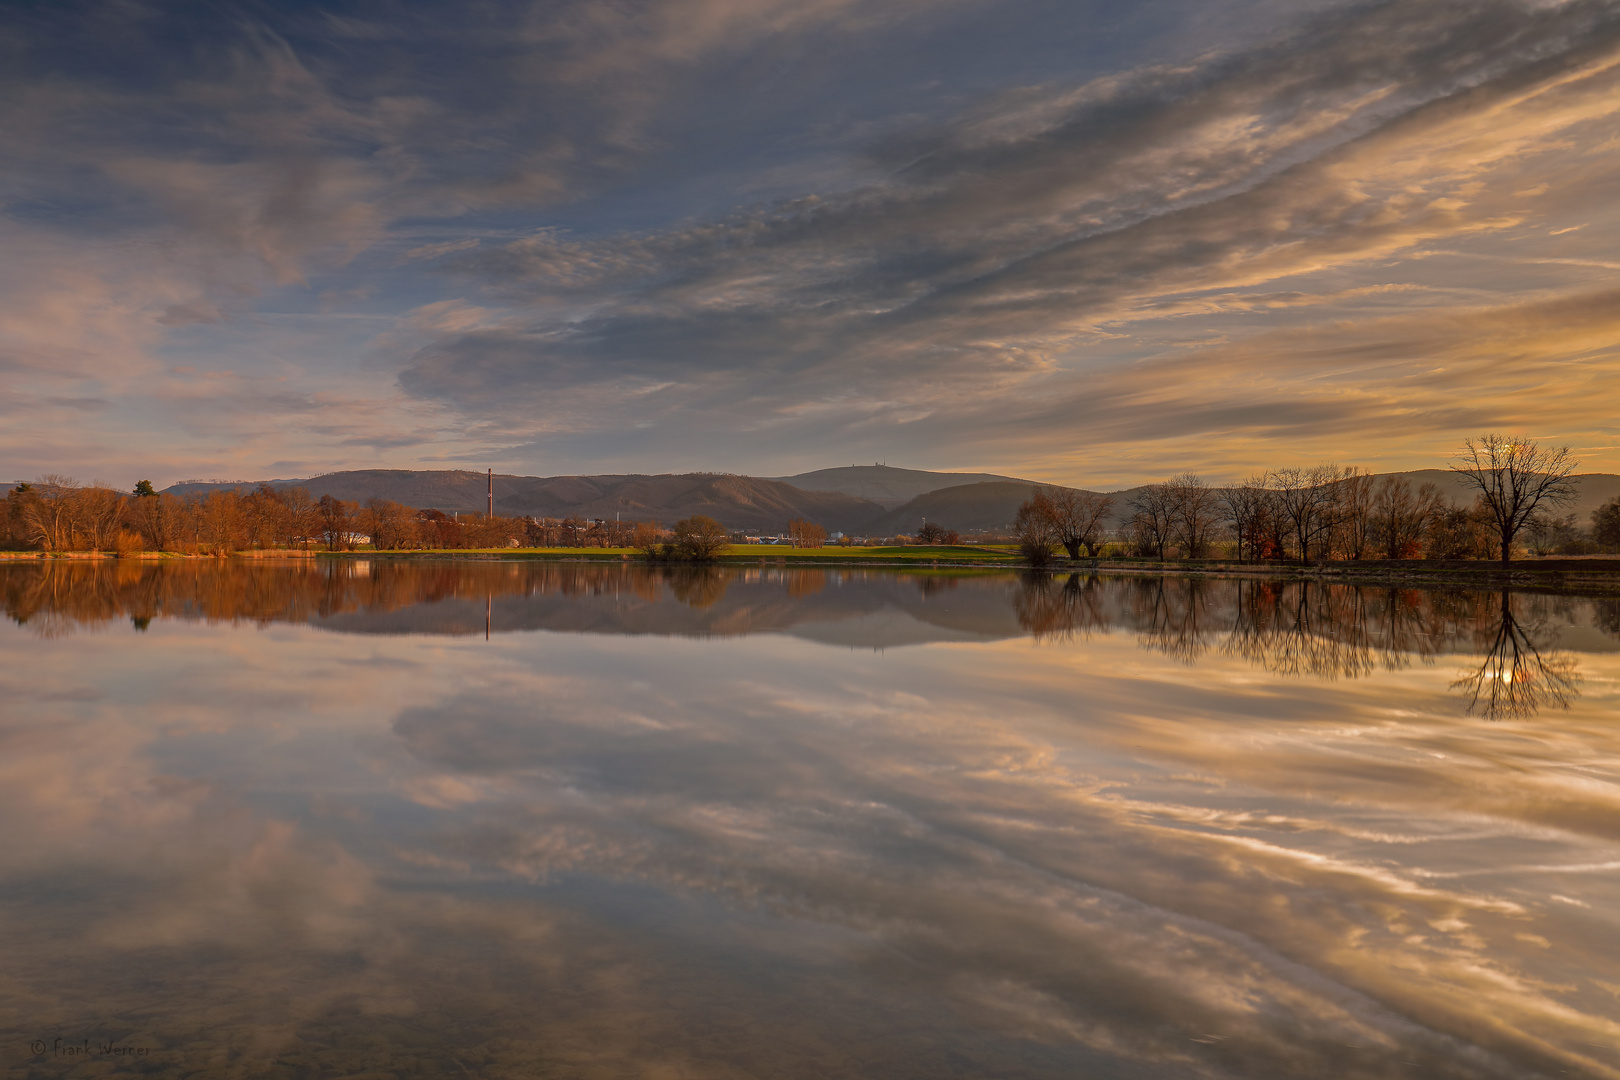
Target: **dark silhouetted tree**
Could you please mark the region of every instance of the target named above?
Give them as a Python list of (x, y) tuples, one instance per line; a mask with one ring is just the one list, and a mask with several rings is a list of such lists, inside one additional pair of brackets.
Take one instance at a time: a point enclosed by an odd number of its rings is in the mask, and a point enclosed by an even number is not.
[(1591, 514), (1592, 530), (1592, 538), (1599, 546), (1609, 551), (1620, 550), (1620, 497), (1616, 497), (1598, 508)]
[(1372, 496), (1372, 538), (1376, 549), (1383, 558), (1397, 560), (1417, 558), (1422, 551), (1424, 539), (1432, 524), (1447, 508), (1446, 501), (1438, 488), (1432, 483), (1424, 483), (1414, 492), (1410, 479), (1395, 475), (1385, 475), (1375, 487)]
[(1168, 486), (1164, 484), (1147, 485), (1130, 503), (1133, 513), (1130, 523), (1132, 545), (1136, 554), (1165, 560), (1168, 546), (1173, 539), (1177, 521), (1177, 508)]
[(1053, 556), (1052, 548), (1058, 541), (1051, 501), (1047, 493), (1036, 487), (1032, 493), (1032, 498), (1019, 506), (1014, 524), (1014, 530), (1022, 558), (1032, 566), (1041, 567), (1051, 562)]
[(1577, 492), (1570, 479), (1578, 463), (1570, 457), (1568, 447), (1542, 448), (1534, 441), (1492, 433), (1466, 441), (1450, 468), (1477, 490), (1485, 512), (1497, 534), (1502, 563), (1510, 563), (1513, 541), (1540, 508), (1561, 505), (1572, 500)]
[(1057, 542), (1061, 544), (1071, 559), (1079, 559), (1082, 546), (1087, 556), (1094, 558), (1100, 546), (1104, 523), (1114, 503), (1113, 497), (1092, 492), (1061, 488), (1047, 491), (1047, 504)]

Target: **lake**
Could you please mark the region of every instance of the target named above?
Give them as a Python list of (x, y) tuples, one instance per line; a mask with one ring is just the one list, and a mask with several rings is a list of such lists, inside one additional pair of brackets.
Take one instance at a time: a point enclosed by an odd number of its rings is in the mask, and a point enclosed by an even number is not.
[(8, 1075), (563, 1077), (1620, 1077), (1620, 600), (1545, 594), (1374, 588), (1297, 581), (779, 568), (655, 569), (613, 564), (327, 560), (0, 564), (5, 605), (0, 817), (0, 1025)]

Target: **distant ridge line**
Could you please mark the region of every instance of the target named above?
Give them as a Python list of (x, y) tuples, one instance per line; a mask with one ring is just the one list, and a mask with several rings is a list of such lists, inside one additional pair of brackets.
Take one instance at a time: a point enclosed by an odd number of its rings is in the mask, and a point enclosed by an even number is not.
[[(1033, 487), (1065, 487), (991, 474), (940, 473), (883, 466), (857, 466), (772, 478), (724, 472), (578, 474), (547, 477), (493, 474), (497, 514), (561, 518), (573, 516), (662, 521), (666, 525), (692, 514), (710, 515), (732, 529), (778, 532), (797, 516), (850, 535), (898, 535), (915, 533), (925, 520), (965, 532), (1006, 530)], [(462, 469), (427, 470), (377, 469), (328, 472), (306, 479), (262, 481), (184, 480), (164, 489), (173, 494), (196, 495), (230, 487), (245, 492), (265, 482), (277, 488), (304, 487), (316, 498), (326, 493), (345, 500), (389, 499), (415, 508), (481, 514), (486, 508), (486, 472)], [(1580, 496), (1567, 510), (1582, 520), (1599, 505), (1620, 494), (1620, 475), (1601, 473), (1577, 474)], [(1395, 473), (1415, 483), (1433, 482), (1454, 502), (1472, 501), (1460, 478), (1441, 468)], [(1108, 525), (1117, 527), (1128, 518), (1130, 501), (1143, 490), (1142, 486), (1107, 492), (1115, 501)]]

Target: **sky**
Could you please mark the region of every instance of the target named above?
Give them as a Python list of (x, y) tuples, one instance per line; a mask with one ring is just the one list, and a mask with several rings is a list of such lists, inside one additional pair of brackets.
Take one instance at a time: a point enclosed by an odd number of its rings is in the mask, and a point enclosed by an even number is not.
[(1269, 467), (1332, 461), (1380, 470), (1442, 466), (1466, 437), (1499, 430), (1571, 447), (1584, 472), (1620, 469), (1620, 2), (1152, 0), (635, 0), (79, 3), (7, 3), (0, 21), (0, 453), (15, 480), (51, 472), (114, 482), (304, 477), (345, 468), (472, 468), (531, 474), (714, 471), (776, 476), (850, 463), (990, 471), (1095, 489), (1192, 472), (1223, 481)]

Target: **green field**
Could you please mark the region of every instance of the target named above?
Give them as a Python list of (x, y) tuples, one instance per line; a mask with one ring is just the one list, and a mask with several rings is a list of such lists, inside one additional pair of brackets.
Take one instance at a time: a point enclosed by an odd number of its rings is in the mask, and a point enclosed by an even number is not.
[[(963, 545), (794, 548), (783, 545), (731, 545), (713, 561), (718, 564), (754, 564), (761, 561), (809, 564), (878, 562), (903, 565), (944, 563), (1003, 564), (1015, 562), (1017, 557), (1007, 548), (984, 545)], [(624, 548), (555, 548), (438, 549), (393, 551), (361, 550), (337, 553), (339, 557), (390, 558), (447, 557), (564, 559), (593, 561), (642, 560), (639, 550)]]

